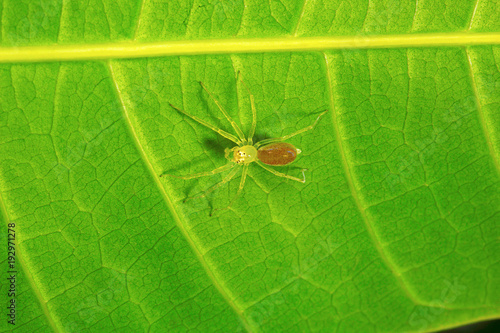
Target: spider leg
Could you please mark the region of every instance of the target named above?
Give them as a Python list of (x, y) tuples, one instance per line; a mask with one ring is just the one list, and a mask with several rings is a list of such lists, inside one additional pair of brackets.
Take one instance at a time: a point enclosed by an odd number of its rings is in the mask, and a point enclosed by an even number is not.
[(250, 90), (243, 80), (240, 71), (238, 71), (238, 76), (241, 82), (248, 92), (250, 99), (251, 106), (252, 112), (252, 126), (250, 131), (248, 137), (247, 141), (249, 145), (253, 145), (253, 137), (255, 133), (256, 125), (257, 121), (256, 110), (255, 106), (254, 97)]
[[(245, 164), (243, 167), (243, 169), (240, 184), (238, 190), (236, 194), (232, 199), (227, 207), (223, 208), (214, 209), (213, 212), (220, 210), (226, 210), (230, 208), (234, 202), (239, 196), (244, 186), (246, 178), (247, 172), (249, 165), (250, 164)], [(214, 215), (211, 212), (210, 216)]]
[(282, 177), (293, 180), (303, 183), (305, 183), (305, 174), (304, 172), (308, 169), (302, 169), (301, 172), (302, 170), (303, 179), (298, 178), (291, 176), (285, 174), (277, 171), (269, 167), (263, 163), (259, 161), (256, 161), (258, 165), (277, 176)]
[(328, 110), (326, 110), (320, 114), (312, 125), (306, 127), (291, 134), (281, 137), (277, 138), (265, 139), (255, 144), (255, 148), (257, 148), (263, 145), (269, 144), (271, 143), (284, 141), (292, 137), (310, 130), (314, 128), (318, 122), (319, 120)]
[(199, 123), (216, 132), (222, 136), (230, 140), (239, 145), (240, 145), (241, 141), (235, 136), (206, 122), (195, 116), (189, 114), (183, 110), (180, 109), (171, 104), (169, 104), (171, 107), (183, 114), (189, 117)]
[[(206, 196), (209, 193), (213, 191), (222, 185), (230, 181), (236, 174), (239, 170), (239, 168), (234, 168), (222, 181), (214, 185), (205, 191), (200, 195), (195, 196), (186, 198), (184, 201), (185, 202), (192, 199), (202, 198)], [(236, 166), (236, 164), (233, 165)]]
[(165, 176), (167, 176), (185, 180), (195, 178), (213, 175), (217, 174), (230, 169), (236, 165), (232, 163), (229, 163), (225, 165), (217, 168), (211, 171), (192, 174), (184, 176), (178, 176), (170, 174), (164, 173), (160, 175), (160, 177)]
[(228, 114), (222, 106), (218, 101), (210, 92), (201, 81), (199, 82), (201, 86), (209, 95), (213, 100), (223, 114), (230, 123), (233, 128), (242, 142), (245, 142), (245, 138), (243, 133), (236, 123)]

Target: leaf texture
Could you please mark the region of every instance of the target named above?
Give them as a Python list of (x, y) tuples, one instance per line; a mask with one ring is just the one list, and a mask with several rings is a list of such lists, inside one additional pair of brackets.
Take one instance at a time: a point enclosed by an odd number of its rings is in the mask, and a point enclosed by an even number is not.
[[(173, 1), (5, 1), (0, 6), (1, 27), (0, 102), (0, 204), (4, 245), (9, 224), (16, 224), (17, 314), (15, 327), (2, 320), (1, 331), (40, 332), (303, 332), (427, 332), (499, 316), (500, 126), (500, 39), (500, 5), (496, 0), (413, 1), (401, 3), (389, 0)], [(255, 99), (257, 114), (256, 141), (286, 135), (311, 124), (322, 110), (329, 109), (314, 130), (288, 140), (303, 151), (293, 165), (278, 170), (297, 177), (307, 167), (305, 184), (279, 178), (252, 164), (243, 192), (230, 209), (209, 217), (213, 208), (225, 207), (238, 189), (239, 177), (208, 196), (183, 203), (185, 196), (197, 195), (222, 179), (227, 173), (188, 181), (158, 176), (165, 172), (181, 175), (212, 170), (225, 164), (224, 150), (235, 144), (170, 108), (170, 103), (232, 134), (233, 129), (197, 82), (202, 81), (247, 134), (252, 122), (249, 93), (235, 75), (239, 72)], [(146, 43), (168, 43), (204, 40), (235, 40), (243, 44), (257, 38), (291, 40), (303, 37), (352, 38), (353, 48), (289, 52), (276, 48), (243, 53), (212, 49), (205, 54), (121, 59), (80, 60), (74, 50), (90, 45), (129, 45), (140, 49)], [(370, 47), (370, 40), (386, 35), (402, 37), (428, 33), (439, 34), (442, 38), (491, 33), (491, 44), (448, 47), (433, 45), (411, 47)], [(46, 53), (70, 50), (69, 60), (42, 62), (38, 53), (29, 54), (31, 61), (16, 62), (12, 55), (21, 47), (37, 47)], [(360, 49), (353, 44), (361, 35), (368, 44)], [(0, 292), (6, 296), (10, 286), (3, 277)], [(91, 48), (92, 57), (99, 58), (101, 51)]]

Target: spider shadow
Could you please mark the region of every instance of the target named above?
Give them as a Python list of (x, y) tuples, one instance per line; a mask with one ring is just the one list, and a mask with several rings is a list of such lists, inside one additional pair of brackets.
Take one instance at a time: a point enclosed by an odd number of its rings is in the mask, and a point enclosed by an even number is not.
[(270, 136), (264, 134), (259, 131), (256, 130), (256, 131), (253, 137), (253, 143), (255, 144), (265, 139), (270, 138)]
[[(225, 154), (224, 152), (226, 148), (233, 148), (230, 145), (229, 140), (224, 140), (224, 145), (221, 141), (223, 140), (209, 139), (205, 139), (203, 142), (203, 146), (209, 151), (213, 152), (213, 155), (217, 157), (218, 158), (225, 158)], [(235, 145), (233, 142), (233, 146)]]
[[(231, 162), (225, 159), (225, 148), (232, 148), (237, 144), (235, 144), (229, 140), (223, 138), (219, 140), (215, 139), (205, 139), (202, 144), (206, 149), (206, 151), (210, 152), (208, 155), (212, 157), (216, 160), (225, 160), (226, 164)], [(190, 185), (186, 187), (185, 196), (184, 201), (188, 198), (193, 195), (199, 195), (203, 193), (207, 190), (212, 186), (217, 184), (220, 181), (214, 181), (213, 184), (197, 193), (192, 193), (194, 188), (197, 183), (195, 181)], [(208, 199), (208, 203), (212, 213), (213, 210), (212, 201)], [(216, 174), (202, 178), (215, 178)], [(210, 193), (206, 198), (209, 199), (209, 196), (213, 195), (217, 190)], [(214, 166), (212, 170), (216, 168)]]
[[(202, 144), (209, 158), (213, 158), (214, 160), (218, 160), (225, 159), (225, 148), (232, 148), (231, 141), (223, 139), (222, 140), (212, 139), (205, 139)], [(201, 165), (207, 160), (207, 156), (201, 156), (191, 161), (182, 163), (172, 170), (173, 172), (166, 171), (162, 174), (172, 174), (187, 175), (188, 173), (182, 171), (193, 167)], [(208, 178), (216, 176), (211, 174), (211, 176), (201, 177), (190, 179), (187, 186), (185, 186), (184, 197), (182, 200), (183, 202), (191, 196), (195, 196), (203, 193), (207, 189), (203, 189), (198, 193), (193, 193), (193, 190), (199, 182), (199, 178)], [(211, 171), (217, 167), (213, 167), (212, 169), (204, 171)], [(231, 163), (228, 160), (227, 163)], [(201, 169), (199, 172), (203, 172)]]

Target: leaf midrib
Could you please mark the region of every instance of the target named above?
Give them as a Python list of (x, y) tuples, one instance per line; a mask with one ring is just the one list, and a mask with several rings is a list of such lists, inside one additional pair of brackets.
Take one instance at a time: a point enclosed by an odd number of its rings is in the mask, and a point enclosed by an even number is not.
[(386, 48), (419, 47), (489, 45), (500, 45), (500, 32), (493, 33), (443, 33), (423, 34), (373, 35), (312, 37), (249, 38), (185, 40), (140, 43), (135, 41), (116, 43), (30, 46), (16, 47), (0, 47), (0, 63), (24, 62), (70, 61), (105, 59), (136, 58), (181, 55), (196, 55), (250, 53), (304, 51), (320, 51), (338, 49), (363, 49)]

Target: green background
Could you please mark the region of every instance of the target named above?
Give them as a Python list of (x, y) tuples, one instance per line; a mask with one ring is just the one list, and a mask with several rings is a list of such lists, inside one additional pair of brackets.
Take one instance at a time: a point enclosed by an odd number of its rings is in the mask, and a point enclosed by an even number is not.
[[(346, 50), (315, 52), (231, 54), (72, 62), (0, 64), (0, 197), (2, 204), (2, 244), (6, 244), (6, 223), (16, 223), (18, 280), (17, 332), (59, 332), (307, 331), (340, 332), (432, 331), (500, 315), (499, 221), (500, 217), (499, 155), (500, 147), (500, 46), (447, 47)], [(187, 40), (309, 36), (378, 36), (387, 34), (500, 32), (500, 3), (494, 0), (464, 1), (319, 0), (257, 1), (65, 1), (5, 0), (0, 6), (1, 46), (14, 46)], [(247, 133), (252, 119), (247, 91), (234, 77), (239, 70), (255, 98), (258, 121), (255, 139), (281, 136), (311, 124), (321, 110), (329, 110), (314, 130), (289, 140), (303, 151), (294, 165), (279, 170), (298, 177), (302, 168), (308, 168), (306, 184), (283, 180), (252, 164), (243, 193), (230, 210), (209, 218), (211, 207), (225, 207), (238, 188), (237, 179), (206, 198), (182, 203), (185, 196), (196, 194), (222, 179), (223, 175), (187, 181), (157, 176), (165, 171), (180, 175), (211, 170), (226, 163), (223, 150), (233, 144), (171, 109), (169, 102), (228, 131), (232, 129), (196, 81), (203, 81)], [(6, 303), (7, 285), (3, 277), (0, 291)], [(12, 330), (2, 315), (1, 331)], [(5, 250), (1, 267), (7, 267)]]

